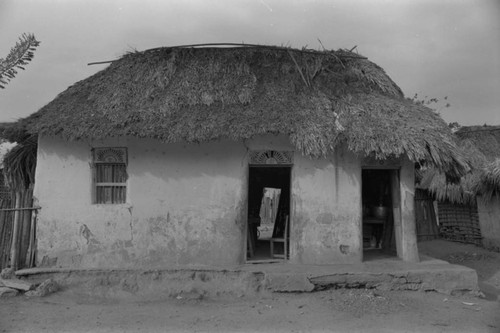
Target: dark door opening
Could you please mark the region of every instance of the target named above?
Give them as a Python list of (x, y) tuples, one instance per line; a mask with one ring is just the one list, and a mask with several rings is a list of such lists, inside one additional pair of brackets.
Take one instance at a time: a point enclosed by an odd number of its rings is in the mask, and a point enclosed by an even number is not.
[(372, 169), (364, 169), (362, 172), (362, 196), (363, 218), (362, 228), (363, 250), (363, 259), (367, 261), (395, 255), (396, 249), (395, 245), (392, 197), (391, 175), (398, 170)]
[[(278, 253), (282, 255), (288, 252), (288, 244), (290, 220), (290, 188), (291, 166), (249, 166), (248, 204), (247, 255), (247, 260), (251, 261), (262, 260), (273, 260), (280, 255)], [(271, 240), (279, 240), (284, 239), (283, 241), (273, 242), (273, 248), (275, 255), (271, 254)]]

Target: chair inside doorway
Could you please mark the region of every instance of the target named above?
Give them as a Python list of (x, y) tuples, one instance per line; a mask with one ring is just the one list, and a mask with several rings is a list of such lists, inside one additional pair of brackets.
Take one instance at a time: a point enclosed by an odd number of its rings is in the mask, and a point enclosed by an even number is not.
[(288, 259), (289, 239), (290, 182), (290, 172), (291, 168), (286, 166), (250, 166), (249, 171), (248, 215), (247, 244), (247, 262), (268, 262), (279, 261)]
[(362, 228), (363, 250), (363, 260), (367, 261), (396, 256), (396, 250), (394, 232), (394, 224), (392, 198), (392, 191), (393, 187), (391, 184), (392, 179), (391, 174), (399, 170), (383, 169), (363, 169), (362, 174), (362, 196), (363, 218)]

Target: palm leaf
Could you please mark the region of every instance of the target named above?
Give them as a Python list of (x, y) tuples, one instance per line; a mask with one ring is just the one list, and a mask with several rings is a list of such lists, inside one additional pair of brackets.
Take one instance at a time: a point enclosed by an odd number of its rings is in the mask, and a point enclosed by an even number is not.
[(24, 66), (28, 64), (32, 60), (34, 56), (34, 52), (36, 48), (40, 43), (33, 34), (28, 34), (24, 33), (19, 39), (15, 46), (11, 49), (9, 53), (5, 59), (0, 58), (0, 88), (5, 88), (5, 86), (10, 80), (14, 78), (17, 73), (16, 68), (24, 70)]

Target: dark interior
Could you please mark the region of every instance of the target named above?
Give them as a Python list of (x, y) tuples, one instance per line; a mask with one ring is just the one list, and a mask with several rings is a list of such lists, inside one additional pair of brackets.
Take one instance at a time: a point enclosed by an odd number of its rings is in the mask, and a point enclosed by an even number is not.
[(363, 169), (362, 174), (362, 196), (363, 218), (362, 230), (363, 236), (363, 257), (365, 261), (395, 255), (394, 225), (393, 218), (391, 186), (391, 172), (399, 172), (395, 170)]
[[(262, 260), (271, 259), (269, 244), (269, 237), (283, 237), (284, 226), (286, 218), (289, 214), (290, 210), (290, 183), (291, 167), (257, 166), (250, 166), (249, 171), (248, 204), (248, 233), (249, 242), (246, 247), (252, 246), (252, 251), (247, 250), (247, 260)], [(260, 214), (264, 188), (274, 188), (281, 189), (279, 201), (279, 205), (277, 209), (276, 220), (271, 230), (268, 226), (261, 226), (261, 221)]]

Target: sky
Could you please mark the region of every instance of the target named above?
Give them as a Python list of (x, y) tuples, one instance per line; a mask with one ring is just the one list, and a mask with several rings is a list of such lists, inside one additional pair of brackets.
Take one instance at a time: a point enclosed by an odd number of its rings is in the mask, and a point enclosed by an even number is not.
[(350, 49), (356, 46), (358, 52), (385, 69), (389, 76), (400, 86), (407, 97), (413, 97), (416, 93), (420, 99), (438, 98), (438, 102), (432, 105), (447, 122), (457, 122), (462, 125), (500, 125), (500, 0), (240, 0), (21, 0), (0, 0), (0, 58), (5, 58), (22, 33), (33, 33), (41, 43), (37, 49), (33, 61), (8, 84), (5, 89), (0, 89), (0, 122), (17, 120), (37, 111), (71, 85), (105, 68), (107, 65), (86, 65), (91, 62), (117, 59), (129, 51), (159, 47), (199, 43), (228, 42), (275, 45), (317, 49)]

